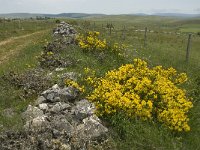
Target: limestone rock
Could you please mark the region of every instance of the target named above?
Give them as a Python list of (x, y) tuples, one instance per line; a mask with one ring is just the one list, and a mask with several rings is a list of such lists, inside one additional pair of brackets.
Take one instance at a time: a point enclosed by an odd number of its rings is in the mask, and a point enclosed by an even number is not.
[(82, 100), (77, 102), (76, 105), (75, 110), (75, 114), (77, 117), (77, 118), (82, 120), (83, 119), (94, 114), (95, 112), (95, 108), (94, 104), (90, 103), (88, 100), (84, 99)]
[(39, 96), (35, 103), (37, 105), (42, 104), (40, 103), (45, 103), (46, 102), (46, 98), (42, 96)]
[(68, 23), (62, 22), (53, 30), (53, 37), (57, 38), (58, 37), (62, 37), (64, 39), (64, 43), (67, 44), (71, 44), (75, 42), (75, 38), (77, 33), (75, 29), (70, 25)]
[(29, 105), (27, 109), (22, 115), (25, 120), (28, 121), (30, 120), (44, 115), (42, 110), (41, 110), (37, 107)]
[(38, 129), (38, 131), (42, 129), (44, 127), (46, 127), (47, 123), (47, 119), (46, 121), (47, 116), (43, 115), (41, 116), (37, 116), (39, 117), (34, 118), (30, 121), (27, 121), (24, 127), (26, 131), (27, 130), (31, 130), (30, 129), (35, 131), (36, 130), (37, 131)]
[(60, 86), (59, 88), (58, 84), (56, 84), (52, 86), (52, 90), (55, 92), (58, 92), (60, 90)]
[(50, 110), (50, 112), (55, 113), (59, 113), (62, 109), (61, 103), (59, 102), (55, 104)]
[(59, 91), (59, 95), (61, 99), (65, 102), (70, 102), (76, 99), (79, 93), (80, 92), (76, 89), (72, 87), (68, 87), (64, 88)]
[(87, 118), (83, 119), (83, 124), (82, 124), (77, 127), (78, 129), (79, 136), (84, 139), (84, 138), (95, 139), (100, 137), (105, 136), (108, 131), (108, 129), (104, 126), (101, 124), (100, 119), (95, 115), (93, 115)]
[(41, 110), (46, 111), (48, 110), (48, 105), (45, 103), (41, 103), (43, 104), (39, 104), (39, 106), (38, 106)]

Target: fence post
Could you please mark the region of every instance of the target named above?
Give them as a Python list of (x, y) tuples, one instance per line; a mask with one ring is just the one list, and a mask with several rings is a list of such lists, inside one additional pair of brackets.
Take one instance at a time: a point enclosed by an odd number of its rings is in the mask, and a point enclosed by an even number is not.
[(144, 47), (146, 47), (147, 43), (147, 27), (145, 27), (144, 40)]
[(21, 22), (22, 21), (18, 20), (19, 21), (18, 24), (18, 28), (21, 29)]
[(114, 27), (112, 23), (107, 23), (106, 28), (110, 31), (108, 31), (111, 36), (112, 30), (113, 28), (114, 30)]
[(15, 20), (12, 20), (13, 24), (13, 29), (14, 31), (16, 27)]
[(3, 25), (5, 29), (5, 19), (3, 19)]
[(191, 40), (192, 34), (190, 33), (189, 32), (188, 41), (186, 52), (186, 60), (187, 64), (189, 61), (189, 57), (191, 44)]

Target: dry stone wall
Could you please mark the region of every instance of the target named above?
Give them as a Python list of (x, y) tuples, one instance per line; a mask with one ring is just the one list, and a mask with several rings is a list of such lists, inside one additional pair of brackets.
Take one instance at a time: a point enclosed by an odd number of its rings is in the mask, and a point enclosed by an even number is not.
[[(11, 133), (11, 135), (8, 134), (0, 137), (1, 145), (0, 149), (5, 149), (12, 150), (16, 149), (29, 150), (39, 149), (43, 150), (60, 149), (65, 149), (69, 150), (74, 149), (88, 149), (88, 143), (96, 141), (100, 141), (102, 142), (107, 140), (107, 135), (108, 129), (102, 124), (100, 119), (95, 115), (95, 106), (86, 99), (78, 100), (79, 92), (78, 90), (70, 86), (68, 87), (61, 88), (56, 84), (51, 88), (41, 93), (41, 94), (35, 102), (35, 105), (29, 105), (26, 110), (22, 115), (25, 122), (24, 128), (24, 132), (20, 133)], [(12, 136), (9, 140), (7, 139)]]
[[(24, 121), (24, 125), (21, 131), (9, 131), (0, 134), (0, 150), (88, 150), (96, 146), (101, 147), (107, 142), (109, 142), (108, 135), (108, 129), (103, 125), (101, 121), (95, 114), (95, 106), (90, 102), (86, 99), (80, 99), (80, 91), (72, 86), (64, 87), (60, 87), (57, 83), (55, 85), (39, 94), (38, 98), (33, 105), (29, 105), (26, 110), (22, 115)], [(60, 48), (64, 45), (73, 44), (77, 32), (72, 26), (65, 22), (61, 22), (53, 31), (54, 41), (49, 44), (44, 51), (44, 57), (47, 53), (52, 52), (53, 56), (51, 57), (56, 57), (59, 53)], [(62, 75), (69, 78), (68, 75), (72, 78), (69, 79), (74, 79), (74, 73), (66, 73)], [(47, 64), (48, 61), (45, 57), (41, 58), (44, 59), (44, 63)], [(58, 69), (54, 71), (59, 71), (60, 68), (56, 68)], [(60, 39), (61, 43), (57, 41)], [(62, 79), (63, 77), (59, 77)]]

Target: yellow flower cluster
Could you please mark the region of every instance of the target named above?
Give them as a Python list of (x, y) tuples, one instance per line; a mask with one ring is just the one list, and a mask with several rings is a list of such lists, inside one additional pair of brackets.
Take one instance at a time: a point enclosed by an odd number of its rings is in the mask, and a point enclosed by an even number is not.
[(127, 46), (123, 44), (116, 43), (115, 42), (111, 48), (112, 52), (118, 53), (118, 55), (123, 55), (121, 54), (127, 47)]
[(67, 86), (71, 86), (77, 89), (81, 92), (84, 92), (85, 90), (84, 86), (81, 86), (76, 82), (70, 79), (66, 79), (65, 82), (66, 87)]
[(77, 37), (78, 43), (81, 48), (86, 51), (91, 51), (98, 50), (102, 51), (103, 50), (107, 47), (107, 43), (105, 39), (103, 40), (102, 41), (99, 37), (100, 33), (95, 31), (94, 32), (90, 31), (85, 35), (87, 36), (81, 35), (80, 35)]
[[(192, 102), (186, 97), (186, 92), (178, 87), (177, 85), (182, 83), (186, 81), (187, 77), (185, 73), (178, 74), (174, 68), (163, 69), (162, 66), (157, 66), (153, 68), (149, 68), (146, 62), (140, 59), (134, 59), (133, 64), (126, 64), (115, 70), (112, 70), (106, 73), (104, 77), (95, 79), (94, 88), (93, 92), (88, 96), (89, 100), (95, 103), (97, 110), (98, 115), (106, 115), (115, 113), (120, 111), (125, 112), (128, 116), (132, 117), (136, 117), (140, 118), (144, 120), (150, 119), (154, 119), (164, 124), (173, 130), (180, 131), (189, 131), (190, 129), (188, 123), (189, 117), (188, 119), (187, 113), (192, 106)], [(90, 82), (92, 83), (90, 77)]]
[(47, 52), (47, 55), (53, 55), (54, 53), (50, 51), (51, 52)]
[(106, 39), (103, 39), (103, 41), (100, 37), (100, 32), (94, 31), (90, 31), (86, 33), (86, 35), (81, 34), (77, 36), (78, 45), (79, 45), (81, 49), (82, 49), (86, 52), (95, 52), (93, 51), (106, 52), (104, 51), (115, 53), (119, 56), (124, 56), (124, 50), (128, 47), (123, 44), (117, 43), (107, 42)]
[(87, 83), (88, 84), (90, 85), (88, 86), (93, 85), (94, 85), (97, 79), (95, 76), (95, 73), (97, 73), (93, 70), (89, 68), (84, 68), (84, 72), (85, 76), (84, 79)]

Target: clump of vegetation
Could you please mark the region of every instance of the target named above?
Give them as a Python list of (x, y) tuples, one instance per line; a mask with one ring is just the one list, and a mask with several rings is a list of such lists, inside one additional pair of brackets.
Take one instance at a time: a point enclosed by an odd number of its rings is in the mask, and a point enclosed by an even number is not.
[(90, 21), (86, 21), (82, 22), (82, 24), (83, 28), (89, 28), (91, 25)]
[(61, 67), (65, 67), (69, 64), (62, 58), (61, 59), (61, 55), (60, 57), (59, 55), (52, 52), (43, 52), (39, 58), (40, 66), (43, 68), (52, 68)]
[(113, 42), (107, 41), (107, 40), (100, 37), (100, 32), (94, 31), (90, 31), (85, 34), (87, 35), (79, 35), (77, 38), (78, 44), (83, 51), (86, 52), (91, 52), (103, 53), (110, 52), (116, 54), (120, 56), (123, 56), (123, 54), (126, 48), (125, 44), (121, 44), (116, 42), (112, 43)]
[(67, 45), (63, 42), (63, 39), (57, 39), (52, 42), (49, 43), (46, 41), (47, 42), (43, 49), (42, 53), (41, 54), (38, 58), (40, 66), (40, 67), (45, 68), (53, 69), (57, 67), (66, 67), (75, 65), (77, 63), (75, 59), (74, 61), (74, 58), (63, 58), (63, 55), (62, 57), (61, 53), (66, 50)]
[(111, 46), (110, 50), (111, 48), (112, 52), (116, 53), (117, 55), (122, 56), (124, 52), (124, 50), (128, 47), (124, 44), (121, 44), (116, 42)]
[(77, 38), (79, 46), (85, 51), (87, 52), (90, 51), (90, 52), (95, 51), (104, 51), (102, 50), (106, 49), (107, 45), (107, 43), (105, 39), (103, 40), (99, 38), (100, 33), (95, 31), (93, 32), (89, 31), (85, 36), (83, 35), (79, 35)]
[(50, 42), (49, 42), (45, 40), (46, 41), (46, 45), (44, 47), (43, 51), (45, 52), (49, 52), (58, 53), (62, 51), (63, 51), (65, 45), (63, 43), (63, 39), (59, 38), (61, 39), (55, 39), (54, 41)]
[(58, 24), (61, 22), (58, 18), (55, 22)]
[(70, 86), (74, 88), (75, 88), (81, 92), (84, 92), (85, 91), (85, 87), (84, 86), (80, 86), (77, 82), (70, 79), (66, 79), (65, 82), (65, 84), (67, 87)]
[[(190, 127), (188, 124), (189, 119), (187, 115), (188, 112), (193, 105), (190, 99), (186, 95), (186, 91), (181, 89), (179, 86), (187, 80), (187, 75), (184, 73), (178, 73), (175, 69), (171, 68), (165, 69), (161, 67), (163, 66), (158, 66), (151, 68), (148, 67), (146, 62), (140, 59), (134, 59), (134, 63), (124, 65), (117, 69), (113, 70), (107, 72), (104, 77), (99, 78), (90, 76), (86, 79), (94, 88), (94, 89), (88, 97), (89, 100), (95, 103), (97, 110), (97, 114), (101, 116), (106, 116), (115, 114), (121, 112), (125, 113), (128, 117), (133, 118), (139, 118), (143, 120), (154, 120), (164, 124), (166, 126), (175, 131), (190, 131)], [(87, 68), (85, 72), (91, 73)]]
[(23, 73), (20, 73), (22, 74), (12, 71), (6, 74), (2, 77), (5, 80), (3, 81), (7, 81), (12, 85), (18, 88), (23, 90), (23, 92), (21, 96), (25, 98), (29, 97), (33, 95), (38, 94), (42, 91), (52, 86), (53, 82), (52, 82), (51, 78), (48, 77), (44, 70), (40, 69), (31, 69)]

